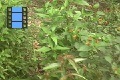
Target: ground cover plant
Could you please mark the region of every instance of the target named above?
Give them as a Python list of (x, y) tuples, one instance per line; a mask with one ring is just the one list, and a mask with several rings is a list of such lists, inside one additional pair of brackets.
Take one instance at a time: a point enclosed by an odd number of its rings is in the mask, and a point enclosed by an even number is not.
[[(23, 1), (24, 0), (12, 1), (2, 0), (0, 3), (0, 32), (1, 30), (0, 37), (0, 79), (3, 80), (60, 80), (120, 80), (120, 4), (119, 0), (43, 0), (45, 1), (40, 0), (30, 1), (31, 0)], [(5, 20), (6, 16), (5, 14), (5, 10), (7, 6), (28, 6), (29, 10), (29, 18), (28, 29), (17, 30), (13, 29), (7, 29)]]

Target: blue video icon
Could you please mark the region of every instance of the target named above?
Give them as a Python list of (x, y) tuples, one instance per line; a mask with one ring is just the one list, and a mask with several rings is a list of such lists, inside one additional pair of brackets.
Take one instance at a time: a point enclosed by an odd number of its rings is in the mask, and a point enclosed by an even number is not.
[(8, 7), (7, 10), (7, 27), (10, 28), (27, 28), (27, 7)]

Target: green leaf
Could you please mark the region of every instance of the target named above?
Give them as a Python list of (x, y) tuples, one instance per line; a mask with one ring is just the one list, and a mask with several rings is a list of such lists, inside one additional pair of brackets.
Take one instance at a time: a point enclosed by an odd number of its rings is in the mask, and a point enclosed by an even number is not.
[(36, 15), (37, 15), (42, 18), (48, 18), (49, 16), (45, 14), (36, 13)]
[[(51, 48), (53, 48), (54, 44), (54, 43), (50, 37), (48, 37), (48, 40), (47, 40)], [(47, 42), (46, 41), (46, 43), (47, 43)]]
[(2, 7), (1, 1), (0, 0), (0, 10)]
[(115, 45), (116, 48), (119, 52), (120, 50), (120, 46), (119, 45)]
[(66, 47), (57, 46), (53, 49), (56, 50), (68, 50), (70, 48)]
[(76, 14), (79, 14), (79, 17), (81, 15), (81, 11), (75, 11)]
[(77, 42), (76, 41), (74, 45), (76, 49), (79, 49), (80, 48), (80, 44)]
[(80, 5), (85, 5), (89, 6), (90, 5), (86, 2), (88, 1), (82, 0), (75, 0), (75, 4), (76, 3)]
[(50, 4), (49, 2), (46, 2), (45, 5), (46, 9)]
[(74, 18), (75, 20), (82, 19), (82, 17), (80, 17), (81, 13), (80, 11), (75, 11), (76, 13), (74, 16)]
[(34, 10), (37, 12), (43, 12), (45, 10), (42, 8), (35, 8)]
[(68, 0), (65, 0), (64, 5), (66, 8), (68, 5)]
[(97, 15), (105, 15), (105, 13), (101, 11), (97, 11)]
[(84, 57), (89, 57), (89, 52), (85, 51), (87, 52), (81, 52), (80, 51), (79, 56)]
[(115, 40), (115, 42), (120, 44), (120, 37), (118, 35)]
[(51, 27), (51, 30), (54, 31), (56, 31), (54, 30), (58, 27), (56, 26)]
[(71, 73), (71, 75), (77, 76), (84, 79), (85, 80), (89, 80), (87, 79), (83, 76), (75, 73)]
[(76, 63), (82, 61), (87, 60), (84, 58), (75, 58), (74, 60)]
[(84, 41), (88, 39), (88, 37), (86, 36), (81, 36), (81, 41)]
[(51, 37), (54, 42), (56, 46), (57, 44), (57, 36), (51, 36)]
[(79, 51), (88, 51), (92, 49), (88, 46), (86, 45), (85, 45), (81, 46), (78, 50)]
[(110, 64), (112, 62), (112, 58), (109, 56), (105, 56), (105, 60), (109, 62)]
[(9, 66), (8, 67), (9, 71), (14, 72), (12, 73), (16, 73), (16, 71), (12, 68)]
[(2, 34), (10, 34), (8, 32), (8, 28), (4, 28), (2, 32)]
[[(85, 35), (86, 38), (87, 36), (87, 35), (91, 34), (86, 30), (81, 30), (80, 33), (80, 35)], [(84, 27), (85, 27), (84, 23), (83, 26)]]
[(106, 50), (106, 48), (102, 46), (103, 47), (97, 47), (97, 49), (103, 52), (107, 51)]
[(4, 53), (4, 56), (9, 57), (11, 57), (11, 54), (10, 56), (7, 52), (5, 55)]
[(56, 68), (60, 67), (60, 64), (58, 63), (53, 63), (43, 68), (43, 70), (53, 69)]
[(119, 76), (120, 74), (120, 66), (117, 71), (118, 73)]
[(42, 27), (42, 30), (46, 33), (50, 34), (52, 32), (48, 29), (50, 28), (44, 27)]
[(94, 46), (102, 47), (109, 46), (109, 44), (105, 42), (100, 42), (98, 43)]
[(45, 52), (43, 53), (50, 51), (51, 49), (47, 47), (43, 47), (37, 50), (35, 51), (41, 52)]
[(99, 3), (97, 3), (92, 7), (96, 9), (99, 8), (100, 4), (99, 6)]
[(118, 67), (116, 63), (114, 61), (112, 64), (112, 69), (117, 68)]
[(0, 78), (1, 76), (3, 80), (4, 78), (5, 80), (5, 76), (2, 74), (0, 74)]
[(109, 71), (109, 70), (103, 67), (99, 67), (99, 70), (102, 71)]
[(77, 67), (74, 61), (70, 59), (68, 60), (69, 62), (73, 67), (75, 69), (77, 73), (79, 73), (77, 69)]

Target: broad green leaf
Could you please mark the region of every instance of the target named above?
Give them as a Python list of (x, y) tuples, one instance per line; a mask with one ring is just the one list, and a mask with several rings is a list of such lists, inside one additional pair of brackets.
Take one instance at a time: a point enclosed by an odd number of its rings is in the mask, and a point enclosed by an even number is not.
[(80, 44), (77, 42), (76, 41), (74, 45), (76, 49), (79, 49), (80, 48)]
[(37, 12), (43, 12), (45, 10), (42, 8), (35, 8), (34, 10)]
[(75, 20), (82, 19), (82, 17), (80, 17), (80, 14), (75, 14), (74, 17)]
[(16, 73), (16, 72), (13, 68), (12, 69), (9, 65), (8, 68), (11, 72)]
[(82, 61), (87, 60), (84, 58), (75, 58), (74, 60), (76, 63)]
[(65, 0), (64, 5), (66, 8), (68, 5), (68, 0)]
[(99, 4), (99, 3), (97, 3), (92, 7), (96, 9), (97, 7), (98, 9), (100, 5)]
[(4, 53), (4, 56), (9, 57), (11, 57), (11, 54), (10, 56), (7, 52), (5, 55)]
[(104, 42), (100, 42), (95, 45), (101, 47), (109, 46), (109, 43)]
[(108, 71), (110, 70), (103, 67), (99, 67), (99, 70), (102, 71)]
[(42, 76), (38, 75), (36, 76), (41, 80), (42, 78)]
[[(80, 35), (85, 35), (86, 38), (87, 36), (87, 35), (91, 34), (86, 30), (81, 30), (80, 33)], [(85, 27), (84, 25), (83, 27)]]
[(117, 35), (115, 42), (119, 43), (120, 45), (120, 37), (118, 36)]
[(117, 68), (118, 67), (116, 63), (114, 61), (112, 64), (112, 69)]
[(76, 3), (80, 5), (85, 5), (89, 6), (90, 5), (86, 2), (88, 1), (82, 0), (75, 0), (75, 4)]
[(0, 77), (5, 80), (5, 76), (2, 74), (0, 74)]
[(120, 74), (120, 66), (117, 71), (118, 73), (119, 76)]
[(54, 42), (56, 46), (57, 44), (57, 36), (51, 36), (51, 37)]
[(101, 11), (97, 11), (97, 15), (105, 15), (105, 13)]
[(88, 39), (88, 37), (86, 36), (81, 36), (81, 41), (84, 41)]
[(56, 26), (51, 27), (51, 30), (54, 31), (56, 31), (54, 30), (58, 27)]
[(110, 64), (112, 62), (112, 58), (109, 56), (105, 56), (105, 60), (109, 62)]
[(85, 52), (81, 52), (80, 51), (79, 56), (84, 57), (89, 57), (89, 52), (85, 51), (87, 52), (83, 51)]
[(70, 48), (66, 47), (57, 46), (53, 49), (56, 50), (68, 50)]
[(48, 29), (50, 28), (44, 27), (42, 27), (42, 30), (46, 33), (50, 34), (52, 32)]
[(81, 13), (80, 11), (75, 11), (76, 14), (74, 15), (74, 19), (79, 20), (77, 19), (82, 19), (82, 17), (80, 17)]
[(119, 45), (115, 45), (116, 48), (119, 52), (120, 50), (120, 46)]
[(72, 11), (68, 10), (70, 11), (65, 11), (68, 13), (66, 14), (70, 16), (68, 17), (73, 17), (73, 15)]
[(2, 34), (10, 34), (8, 32), (8, 28), (4, 28), (2, 32)]
[(35, 51), (41, 52), (45, 52), (43, 53), (50, 51), (51, 49), (47, 47), (43, 47), (37, 50)]
[(45, 14), (36, 13), (36, 15), (40, 16), (42, 18), (48, 18), (49, 16)]
[[(48, 42), (51, 48), (53, 48), (54, 44), (54, 43), (50, 37), (48, 37)], [(46, 43), (47, 43), (47, 42), (46, 41)]]
[(103, 52), (107, 51), (106, 50), (106, 48), (104, 47), (97, 47), (97, 49)]
[(78, 73), (79, 73), (75, 62), (72, 60), (70, 59), (68, 60), (69, 62), (73, 67), (76, 71)]
[(62, 6), (60, 10), (61, 11), (66, 7)]
[(79, 14), (79, 17), (81, 15), (81, 11), (75, 11), (76, 14)]
[(86, 45), (82, 45), (78, 50), (79, 51), (88, 51), (92, 49), (90, 47)]
[(50, 3), (48, 2), (46, 2), (45, 5), (46, 9), (48, 7)]
[(43, 68), (43, 70), (44, 70), (54, 69), (60, 67), (60, 64), (58, 63), (53, 63)]

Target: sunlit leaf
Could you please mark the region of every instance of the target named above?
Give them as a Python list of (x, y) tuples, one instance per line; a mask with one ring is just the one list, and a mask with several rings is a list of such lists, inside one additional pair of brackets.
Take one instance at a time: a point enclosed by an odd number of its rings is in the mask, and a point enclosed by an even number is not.
[(87, 79), (83, 76), (75, 73), (71, 73), (71, 75), (77, 76), (84, 79), (85, 80), (89, 80)]
[(45, 52), (43, 53), (50, 51), (51, 49), (47, 47), (43, 47), (37, 50), (35, 51), (41, 52)]
[(78, 73), (79, 73), (75, 62), (73, 60), (69, 59), (69, 62), (73, 67), (76, 71)]
[(56, 50), (68, 50), (70, 48), (66, 47), (57, 46), (53, 49)]
[(100, 4), (99, 6), (99, 3), (97, 3), (92, 7), (95, 8), (99, 8)]
[(101, 11), (97, 11), (97, 15), (105, 15), (105, 13)]
[(89, 6), (88, 2), (84, 0), (75, 0), (75, 4), (76, 3), (80, 5), (85, 5)]
[(76, 49), (79, 49), (80, 48), (80, 44), (77, 42), (76, 41), (74, 45)]
[(88, 51), (92, 49), (90, 47), (86, 45), (82, 45), (78, 50), (79, 51)]
[(60, 64), (58, 63), (53, 63), (43, 68), (43, 70), (44, 70), (54, 69), (60, 67)]
[(2, 7), (1, 1), (0, 0), (0, 10)]
[(74, 60), (76, 63), (82, 61), (87, 60), (84, 58), (75, 58)]
[(49, 34), (51, 31), (46, 27), (42, 27), (42, 29), (44, 32)]
[(52, 39), (55, 44), (56, 46), (57, 44), (57, 36), (51, 36)]
[(107, 60), (110, 64), (112, 62), (112, 58), (109, 56), (105, 56), (106, 62)]

